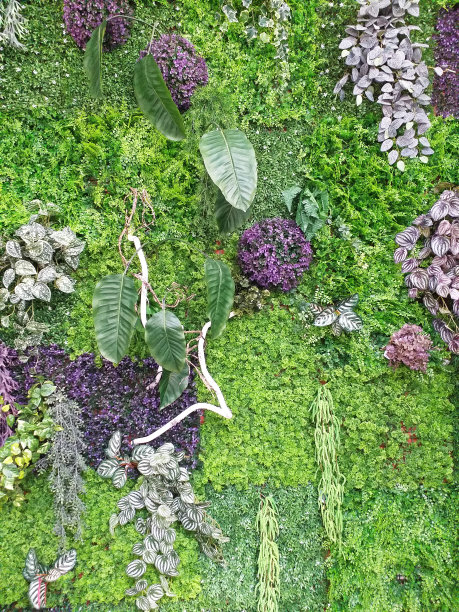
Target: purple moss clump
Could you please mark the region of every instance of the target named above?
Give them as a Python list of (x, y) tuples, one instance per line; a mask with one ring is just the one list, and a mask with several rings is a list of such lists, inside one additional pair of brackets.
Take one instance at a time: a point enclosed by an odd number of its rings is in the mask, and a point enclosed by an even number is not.
[(433, 103), (436, 113), (445, 117), (450, 116), (459, 117), (459, 4), (448, 9), (440, 11), (436, 27), (437, 33), (434, 37), (436, 41), (435, 58), (436, 66), (445, 70), (441, 76), (436, 75), (434, 80), (433, 89)]
[[(96, 468), (104, 456), (109, 439), (117, 429), (123, 434), (122, 452), (130, 452), (133, 438), (143, 437), (165, 424), (189, 406), (196, 403), (196, 388), (193, 379), (179, 399), (169, 406), (160, 411), (159, 387), (151, 388), (159, 368), (151, 357), (136, 363), (126, 356), (116, 367), (104, 359), (101, 366), (97, 367), (93, 354), (85, 353), (72, 361), (63, 349), (53, 345), (48, 347), (40, 347), (38, 357), (31, 357), (27, 363), (16, 365), (14, 374), (20, 383), (22, 396), (17, 401), (25, 402), (28, 389), (36, 382), (36, 375), (51, 380), (72, 400), (79, 404), (84, 425), (84, 441), (86, 445), (86, 456), (92, 466)], [(150, 444), (156, 448), (167, 441), (172, 443), (189, 457), (188, 465), (194, 467), (199, 437), (200, 413), (195, 412)]]
[[(129, 0), (64, 0), (63, 15), (66, 30), (80, 48), (84, 49), (92, 33), (101, 23), (104, 19), (118, 15), (126, 15), (131, 16), (133, 13)], [(126, 42), (129, 37), (131, 20), (120, 18), (108, 21), (104, 41), (106, 49), (109, 50)]]
[(192, 96), (198, 86), (206, 85), (208, 81), (208, 73), (205, 60), (198, 55), (192, 43), (186, 39), (174, 34), (165, 34), (153, 41), (139, 54), (141, 59), (150, 53), (156, 61), (174, 102), (182, 113), (190, 107)]
[(304, 273), (308, 269), (312, 259), (312, 248), (299, 227), (293, 220), (278, 218), (267, 219), (255, 224), (243, 233), (239, 242), (238, 259), (243, 274), (251, 281), (262, 288), (271, 289), (280, 289), (285, 292), (297, 287)]

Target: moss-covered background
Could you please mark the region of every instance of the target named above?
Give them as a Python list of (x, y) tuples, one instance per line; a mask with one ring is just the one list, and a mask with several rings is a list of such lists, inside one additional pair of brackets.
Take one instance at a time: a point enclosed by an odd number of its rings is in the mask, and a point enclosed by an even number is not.
[[(402, 275), (393, 263), (394, 235), (434, 203), (437, 183), (459, 183), (459, 133), (457, 121), (433, 117), (429, 138), (436, 153), (426, 165), (411, 159), (403, 175), (389, 166), (376, 141), (379, 108), (367, 102), (357, 109), (350, 96), (341, 104), (331, 93), (343, 69), (337, 46), (346, 24), (355, 21), (355, 1), (291, 0), (290, 81), (283, 87), (274, 49), (256, 41), (248, 44), (237, 25), (222, 33), (215, 16), (221, 7), (219, 0), (136, 1), (136, 15), (187, 36), (207, 61), (210, 79), (184, 117), (190, 136), (182, 143), (167, 142), (141, 115), (133, 97), (131, 84), (133, 64), (151, 34), (137, 23), (127, 44), (104, 57), (105, 100), (91, 101), (82, 69), (82, 54), (62, 26), (62, 1), (35, 0), (23, 3), (28, 23), (27, 52), (0, 49), (0, 232), (6, 236), (28, 219), (27, 201), (37, 198), (61, 205), (60, 224), (69, 224), (87, 243), (77, 275), (77, 292), (36, 314), (53, 325), (47, 340), (64, 346), (73, 355), (96, 350), (90, 307), (94, 284), (106, 273), (122, 271), (117, 249), (130, 187), (148, 190), (156, 212), (156, 223), (148, 238), (151, 243), (171, 235), (184, 237), (207, 252), (224, 249), (223, 258), (233, 266), (238, 237), (219, 238), (212, 216), (213, 190), (205, 181), (198, 140), (211, 122), (244, 129), (255, 149), (259, 167), (259, 184), (251, 220), (288, 215), (280, 192), (295, 184), (328, 188), (332, 219), (313, 240), (314, 262), (295, 296), (274, 296), (263, 312), (230, 321), (224, 336), (208, 346), (208, 364), (235, 415), (231, 422), (207, 414), (201, 435), (200, 467), (194, 474), (195, 487), (213, 503), (212, 513), (232, 539), (226, 548), (227, 568), (215, 567), (199, 551), (194, 539), (181, 531), (177, 546), (182, 560), (174, 588), (179, 597), (164, 610), (255, 612), (257, 537), (254, 524), (261, 486), (276, 498), (280, 515), (281, 611), (359, 610), (369, 612), (455, 610), (454, 525), (457, 515), (452, 456), (457, 365), (443, 349), (435, 351), (426, 374), (389, 369), (380, 349), (404, 322), (421, 324), (441, 347), (426, 310), (408, 299)], [(120, 494), (88, 471), (84, 542), (78, 545), (78, 570), (50, 590), (49, 605), (132, 610), (134, 601), (122, 597), (130, 582), (124, 572), (135, 537), (133, 528), (125, 528), (112, 540), (106, 524)], [(0, 517), (0, 606), (26, 606), (26, 584), (19, 571), (31, 543), (48, 559), (56, 552), (50, 496), (43, 479), (34, 480), (23, 508), (3, 508)], [(329, 381), (341, 423), (340, 467), (347, 480), (344, 513), (344, 540), (342, 554), (325, 540), (317, 507), (313, 428), (309, 407), (319, 379)], [(330, 301), (358, 291), (365, 326), (362, 333), (333, 339), (327, 331), (303, 327), (295, 314), (298, 302), (312, 300), (317, 289)], [(196, 296), (186, 313), (191, 326), (206, 319), (201, 258), (172, 242), (157, 256), (147, 250), (152, 277), (160, 290), (174, 280), (190, 287)], [(419, 40), (431, 39), (438, 10), (445, 2), (422, 0)], [(415, 428), (419, 444), (411, 446), (400, 424)], [(426, 63), (433, 65), (431, 48)]]

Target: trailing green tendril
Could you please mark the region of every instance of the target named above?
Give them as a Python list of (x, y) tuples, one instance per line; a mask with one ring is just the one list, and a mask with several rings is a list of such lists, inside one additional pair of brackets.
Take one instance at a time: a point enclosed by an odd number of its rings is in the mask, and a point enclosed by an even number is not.
[(275, 541), (279, 534), (279, 529), (277, 519), (277, 510), (274, 501), (271, 496), (265, 498), (261, 498), (259, 509), (256, 519), (256, 524), (257, 530), (260, 535), (260, 547), (258, 559), (258, 578), (257, 591), (259, 595), (258, 604), (258, 612), (278, 612), (278, 605), (280, 594), (280, 577), (279, 552), (277, 543)]

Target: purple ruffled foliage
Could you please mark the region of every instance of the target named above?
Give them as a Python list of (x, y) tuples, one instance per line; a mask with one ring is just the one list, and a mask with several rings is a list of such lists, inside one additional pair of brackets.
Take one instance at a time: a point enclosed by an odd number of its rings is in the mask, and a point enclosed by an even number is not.
[(198, 55), (192, 43), (186, 39), (174, 34), (162, 34), (160, 38), (152, 41), (145, 50), (141, 51), (139, 59), (143, 59), (148, 53), (152, 54), (160, 70), (174, 102), (182, 113), (190, 107), (191, 97), (198, 86), (206, 85), (208, 81), (208, 73), (205, 60)]
[[(16, 367), (16, 377), (21, 384), (22, 397), (17, 400), (24, 401), (28, 390), (36, 381), (34, 376), (42, 376), (52, 381), (65, 392), (68, 397), (79, 404), (84, 425), (84, 440), (87, 446), (86, 456), (92, 466), (96, 468), (104, 456), (109, 439), (117, 429), (123, 434), (122, 453), (132, 450), (132, 439), (143, 437), (165, 424), (189, 406), (196, 403), (196, 386), (193, 379), (179, 400), (160, 411), (159, 387), (151, 388), (159, 368), (151, 357), (136, 363), (126, 356), (117, 367), (105, 360), (99, 368), (92, 353), (83, 354), (73, 361), (59, 346), (53, 345), (48, 347), (40, 347), (39, 355)], [(152, 443), (153, 448), (170, 441), (190, 457), (187, 465), (194, 467), (196, 463), (196, 454), (199, 438), (200, 412), (195, 412)]]
[(388, 344), (385, 348), (384, 356), (389, 360), (392, 367), (396, 368), (403, 363), (412, 370), (419, 370), (425, 373), (429, 357), (429, 351), (433, 345), (429, 335), (424, 333), (421, 327), (409, 324), (405, 324), (402, 328), (393, 334)]
[[(66, 30), (80, 48), (84, 49), (94, 29), (99, 26), (104, 19), (118, 15), (132, 15), (133, 11), (131, 6), (129, 0), (64, 0), (63, 17)], [(129, 37), (131, 20), (120, 18), (108, 21), (104, 41), (106, 50), (108, 50), (125, 43)]]
[[(14, 358), (10, 354), (7, 346), (0, 342), (0, 408), (5, 405), (10, 405), (9, 412), (14, 414), (17, 412), (14, 406), (16, 399), (15, 393), (18, 388), (18, 384), (12, 377), (10, 369)], [(8, 425), (6, 412), (0, 411), (0, 447), (3, 446), (6, 440), (11, 434), (11, 430)]]
[[(436, 62), (436, 66), (442, 68), (445, 72), (440, 76), (436, 75), (433, 84), (433, 104), (436, 110), (436, 113), (445, 117), (450, 116), (459, 117), (459, 4), (447, 9), (442, 9), (439, 14), (436, 28), (438, 33), (434, 37), (436, 41), (435, 58)], [(454, 72), (447, 72), (449, 70)]]
[(238, 259), (243, 274), (251, 281), (262, 288), (273, 289), (278, 288), (285, 292), (297, 287), (300, 282), (304, 272), (308, 269), (312, 259), (312, 248), (299, 227), (293, 220), (278, 218), (267, 219), (255, 224), (243, 233), (239, 242)]

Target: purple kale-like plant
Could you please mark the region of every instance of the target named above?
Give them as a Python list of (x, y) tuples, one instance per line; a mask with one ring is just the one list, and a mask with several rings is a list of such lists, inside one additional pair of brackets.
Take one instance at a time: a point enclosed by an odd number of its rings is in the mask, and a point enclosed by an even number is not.
[[(119, 15), (126, 15), (131, 16), (133, 13), (129, 0), (64, 0), (63, 17), (66, 30), (80, 48), (84, 49), (92, 33), (101, 23), (105, 19)], [(104, 41), (107, 50), (123, 44), (127, 41), (130, 33), (130, 19), (117, 18), (108, 21)]]
[(402, 263), (402, 272), (406, 274), (405, 281), (411, 298), (421, 297), (426, 308), (436, 317), (433, 322), (434, 329), (439, 333), (451, 352), (459, 354), (459, 191), (445, 190), (427, 214), (419, 216), (410, 227), (397, 234), (395, 240), (398, 246), (394, 254), (395, 263)]
[(438, 33), (434, 37), (436, 42), (435, 55), (436, 65), (442, 73), (437, 75), (434, 80), (433, 89), (433, 104), (437, 113), (445, 117), (450, 116), (459, 117), (459, 3), (448, 9), (440, 11), (436, 28)]
[(291, 219), (273, 218), (275, 219), (267, 219), (255, 224), (243, 233), (239, 242), (238, 259), (243, 274), (251, 281), (262, 288), (271, 289), (278, 288), (285, 292), (297, 287), (304, 273), (308, 269), (312, 259), (312, 249), (298, 225)]
[(396, 369), (400, 364), (404, 364), (412, 370), (418, 370), (425, 373), (429, 358), (429, 351), (433, 345), (429, 335), (424, 333), (421, 327), (409, 324), (405, 324), (402, 328), (393, 334), (388, 344), (385, 348), (384, 356), (390, 361), (390, 365)]
[[(77, 402), (81, 408), (86, 456), (91, 465), (95, 467), (104, 459), (104, 449), (116, 429), (123, 431), (122, 452), (126, 453), (132, 451), (132, 440), (146, 435), (159, 428), (196, 401), (196, 388), (193, 380), (178, 400), (160, 411), (160, 400), (158, 387), (153, 384), (159, 368), (151, 357), (137, 363), (126, 357), (116, 367), (104, 359), (100, 368), (96, 365), (94, 355), (90, 353), (82, 354), (72, 362), (65, 351), (54, 345), (49, 347), (40, 347), (38, 356), (16, 367), (17, 379), (22, 382), (21, 391), (25, 394), (36, 381), (34, 377), (42, 376), (50, 380), (65, 392), (68, 398)], [(200, 414), (196, 411), (150, 445), (156, 447), (166, 442), (172, 443), (189, 457), (188, 464), (194, 467), (199, 435)]]
[(192, 43), (186, 39), (175, 34), (163, 34), (157, 39), (152, 41), (140, 54), (141, 59), (150, 53), (157, 63), (174, 102), (182, 113), (190, 107), (192, 96), (198, 86), (206, 85), (208, 81), (208, 72), (205, 60), (198, 55)]
[(17, 411), (14, 405), (15, 399), (15, 393), (18, 388), (18, 384), (12, 377), (9, 366), (12, 360), (8, 348), (4, 344), (0, 342), (0, 447), (3, 446), (7, 438), (12, 434), (7, 422), (7, 412), (3, 411), (2, 407), (9, 405), (9, 412), (16, 415)]

